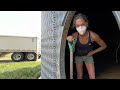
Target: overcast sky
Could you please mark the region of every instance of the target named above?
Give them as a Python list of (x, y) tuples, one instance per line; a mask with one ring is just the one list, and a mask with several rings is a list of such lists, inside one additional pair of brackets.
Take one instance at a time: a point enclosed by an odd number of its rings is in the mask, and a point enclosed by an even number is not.
[(0, 35), (7, 35), (12, 36), (10, 35), (15, 36), (34, 36), (41, 37), (41, 11), (0, 11)]

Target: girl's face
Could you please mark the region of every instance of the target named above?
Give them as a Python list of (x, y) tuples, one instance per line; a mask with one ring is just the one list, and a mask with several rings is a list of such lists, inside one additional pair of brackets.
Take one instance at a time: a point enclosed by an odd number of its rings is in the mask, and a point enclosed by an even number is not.
[(86, 31), (87, 27), (86, 25), (87, 25), (86, 21), (83, 19), (78, 19), (75, 21), (75, 25), (76, 29), (80, 35), (84, 35)]
[(77, 19), (75, 22), (75, 27), (77, 28), (81, 26), (86, 26), (87, 23), (84, 19), (80, 18), (82, 19)]

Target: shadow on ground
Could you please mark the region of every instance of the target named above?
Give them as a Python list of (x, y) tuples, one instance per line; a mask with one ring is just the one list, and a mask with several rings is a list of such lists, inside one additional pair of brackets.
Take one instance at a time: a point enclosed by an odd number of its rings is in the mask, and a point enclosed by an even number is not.
[(0, 60), (0, 63), (7, 63), (14, 62), (12, 60)]

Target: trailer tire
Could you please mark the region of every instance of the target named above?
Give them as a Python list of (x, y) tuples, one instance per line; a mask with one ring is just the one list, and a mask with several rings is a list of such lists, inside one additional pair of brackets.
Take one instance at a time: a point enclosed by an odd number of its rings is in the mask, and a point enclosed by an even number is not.
[(41, 58), (41, 54), (39, 54), (38, 57), (39, 60)]
[(25, 56), (26, 60), (31, 61), (36, 61), (37, 57), (36, 53), (32, 52), (28, 52), (28, 54), (27, 52)]
[(15, 52), (17, 53), (13, 53), (11, 56), (12, 60), (15, 62), (19, 62), (23, 60), (24, 58), (24, 54), (20, 52)]

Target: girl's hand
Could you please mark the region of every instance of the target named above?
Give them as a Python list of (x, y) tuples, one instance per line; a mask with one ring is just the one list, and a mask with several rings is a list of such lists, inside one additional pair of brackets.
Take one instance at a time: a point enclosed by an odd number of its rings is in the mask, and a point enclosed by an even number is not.
[(72, 38), (74, 38), (72, 36), (68, 36), (67, 39), (68, 42), (72, 42)]
[(86, 55), (88, 56), (92, 56), (94, 53), (93, 49), (92, 51), (91, 51)]

